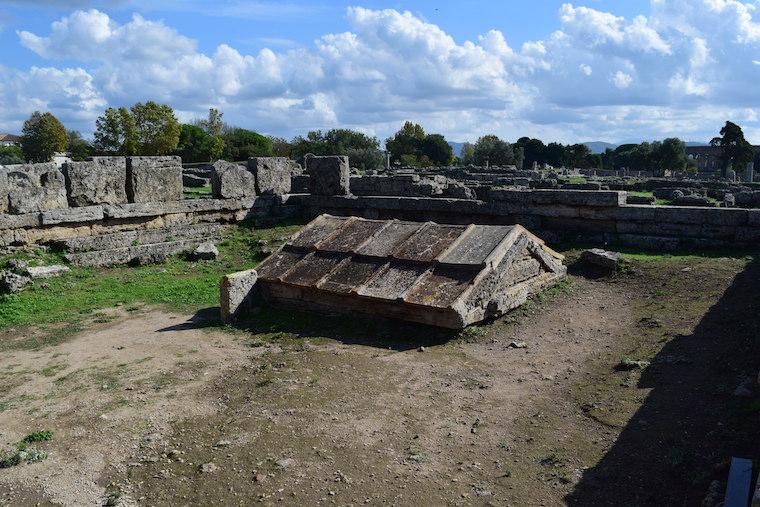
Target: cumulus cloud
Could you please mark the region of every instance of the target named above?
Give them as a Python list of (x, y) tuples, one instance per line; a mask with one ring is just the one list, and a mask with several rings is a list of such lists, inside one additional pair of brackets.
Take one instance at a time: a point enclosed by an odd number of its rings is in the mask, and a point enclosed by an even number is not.
[[(558, 29), (543, 38), (513, 48), (498, 26), (470, 41), (457, 41), (442, 28), (409, 12), (352, 7), (346, 11), (347, 32), (325, 34), (308, 47), (272, 43), (273, 48), (248, 55), (225, 43), (212, 52), (202, 53), (193, 39), (186, 37), (167, 24), (138, 15), (121, 24), (97, 9), (77, 10), (53, 23), (47, 33), (18, 32), (19, 44), (51, 62), (49, 68), (4, 69), (0, 86), (0, 105), (0, 125), (13, 125), (35, 108), (46, 108), (65, 115), (84, 131), (92, 130), (92, 119), (103, 107), (151, 99), (172, 103), (184, 120), (200, 114), (209, 106), (222, 107), (229, 121), (286, 137), (313, 128), (348, 126), (384, 137), (409, 118), (456, 139), (471, 139), (489, 131), (511, 138), (527, 134), (570, 142), (588, 138), (626, 139), (679, 134), (706, 138), (727, 118), (745, 118), (750, 132), (760, 132), (757, 122), (760, 29), (754, 5), (731, 0), (652, 0), (651, 14), (628, 19), (583, 6), (564, 4), (558, 11)], [(56, 68), (58, 62), (78, 62), (79, 68)], [(43, 86), (34, 80), (55, 81)]]

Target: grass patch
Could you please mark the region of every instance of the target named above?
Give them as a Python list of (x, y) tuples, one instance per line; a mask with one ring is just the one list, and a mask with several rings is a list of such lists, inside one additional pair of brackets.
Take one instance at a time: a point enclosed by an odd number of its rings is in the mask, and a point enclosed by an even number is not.
[(44, 430), (34, 432), (27, 435), (21, 440), (10, 450), (0, 450), (0, 469), (16, 466), (23, 462), (32, 463), (44, 460), (49, 456), (45, 451), (29, 447), (31, 443), (48, 441), (52, 439), (54, 433)]
[(202, 187), (185, 187), (183, 191), (183, 197), (186, 199), (195, 199), (209, 197), (211, 197), (212, 189), (210, 184)]
[[(50, 334), (41, 338), (0, 341), (0, 351), (23, 348), (31, 348), (59, 343), (78, 330), (78, 324), (99, 310), (123, 306), (129, 311), (136, 311), (142, 304), (163, 306), (171, 310), (195, 311), (201, 308), (218, 305), (218, 282), (224, 274), (255, 267), (266, 256), (259, 241), (275, 243), (297, 231), (301, 227), (301, 223), (290, 223), (267, 229), (254, 229), (246, 224), (230, 227), (218, 244), (220, 255), (217, 262), (197, 262), (175, 257), (163, 264), (135, 267), (96, 268), (72, 267), (71, 271), (59, 277), (46, 280), (47, 288), (37, 286), (18, 294), (0, 296), (0, 330), (11, 327), (61, 323), (67, 324), (55, 327)], [(59, 257), (48, 253), (33, 260), (42, 262), (60, 261)], [(106, 322), (111, 320), (110, 315), (96, 314), (95, 321)], [(1, 264), (8, 258), (0, 258)]]

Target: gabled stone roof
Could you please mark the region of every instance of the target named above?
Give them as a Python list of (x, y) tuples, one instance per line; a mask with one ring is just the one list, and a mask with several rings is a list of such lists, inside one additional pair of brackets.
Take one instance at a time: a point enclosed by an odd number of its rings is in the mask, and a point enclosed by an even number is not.
[(264, 297), (270, 301), (337, 313), (349, 309), (372, 314), (398, 318), (459, 329), (489, 316), (495, 316), (522, 303), (529, 294), (564, 275), (565, 270), (560, 257), (544, 247), (543, 242), (520, 226), (453, 225), (321, 215), (294, 236), (278, 251), (261, 263), (256, 270)]

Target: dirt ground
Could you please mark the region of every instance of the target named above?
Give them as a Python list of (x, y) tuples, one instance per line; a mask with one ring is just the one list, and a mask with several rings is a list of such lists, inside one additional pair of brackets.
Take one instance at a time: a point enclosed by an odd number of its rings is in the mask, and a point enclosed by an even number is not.
[[(534, 505), (699, 505), (714, 481), (725, 481), (729, 456), (760, 457), (760, 442), (756, 439), (760, 410), (755, 382), (759, 366), (760, 265), (741, 259), (683, 257), (634, 261), (623, 273), (607, 278), (571, 265), (570, 282), (499, 320), (455, 334), (407, 324), (265, 310), (241, 330), (219, 328), (214, 307), (191, 316), (169, 314), (155, 308), (115, 312), (62, 343), (42, 348), (12, 347), (0, 357), (0, 446), (8, 447), (33, 430), (53, 430), (54, 439), (37, 445), (50, 455), (41, 462), (0, 469), (0, 505), (246, 505), (255, 501), (267, 504)], [(33, 329), (0, 333), (0, 341), (23, 340)], [(735, 389), (743, 383), (749, 392), (737, 397)]]

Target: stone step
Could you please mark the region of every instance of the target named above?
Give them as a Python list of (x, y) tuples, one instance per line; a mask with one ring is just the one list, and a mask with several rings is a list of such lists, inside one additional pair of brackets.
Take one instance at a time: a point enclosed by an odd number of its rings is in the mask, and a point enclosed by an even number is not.
[(127, 264), (143, 265), (163, 262), (171, 255), (190, 252), (209, 239), (207, 238), (190, 239), (115, 248), (97, 251), (86, 251), (66, 254), (65, 257), (68, 262), (79, 266), (106, 267)]
[(225, 225), (213, 223), (195, 224), (153, 229), (143, 229), (92, 236), (84, 236), (54, 241), (53, 245), (68, 253), (94, 252), (147, 245), (166, 243), (177, 241), (201, 239), (207, 240), (218, 238)]

